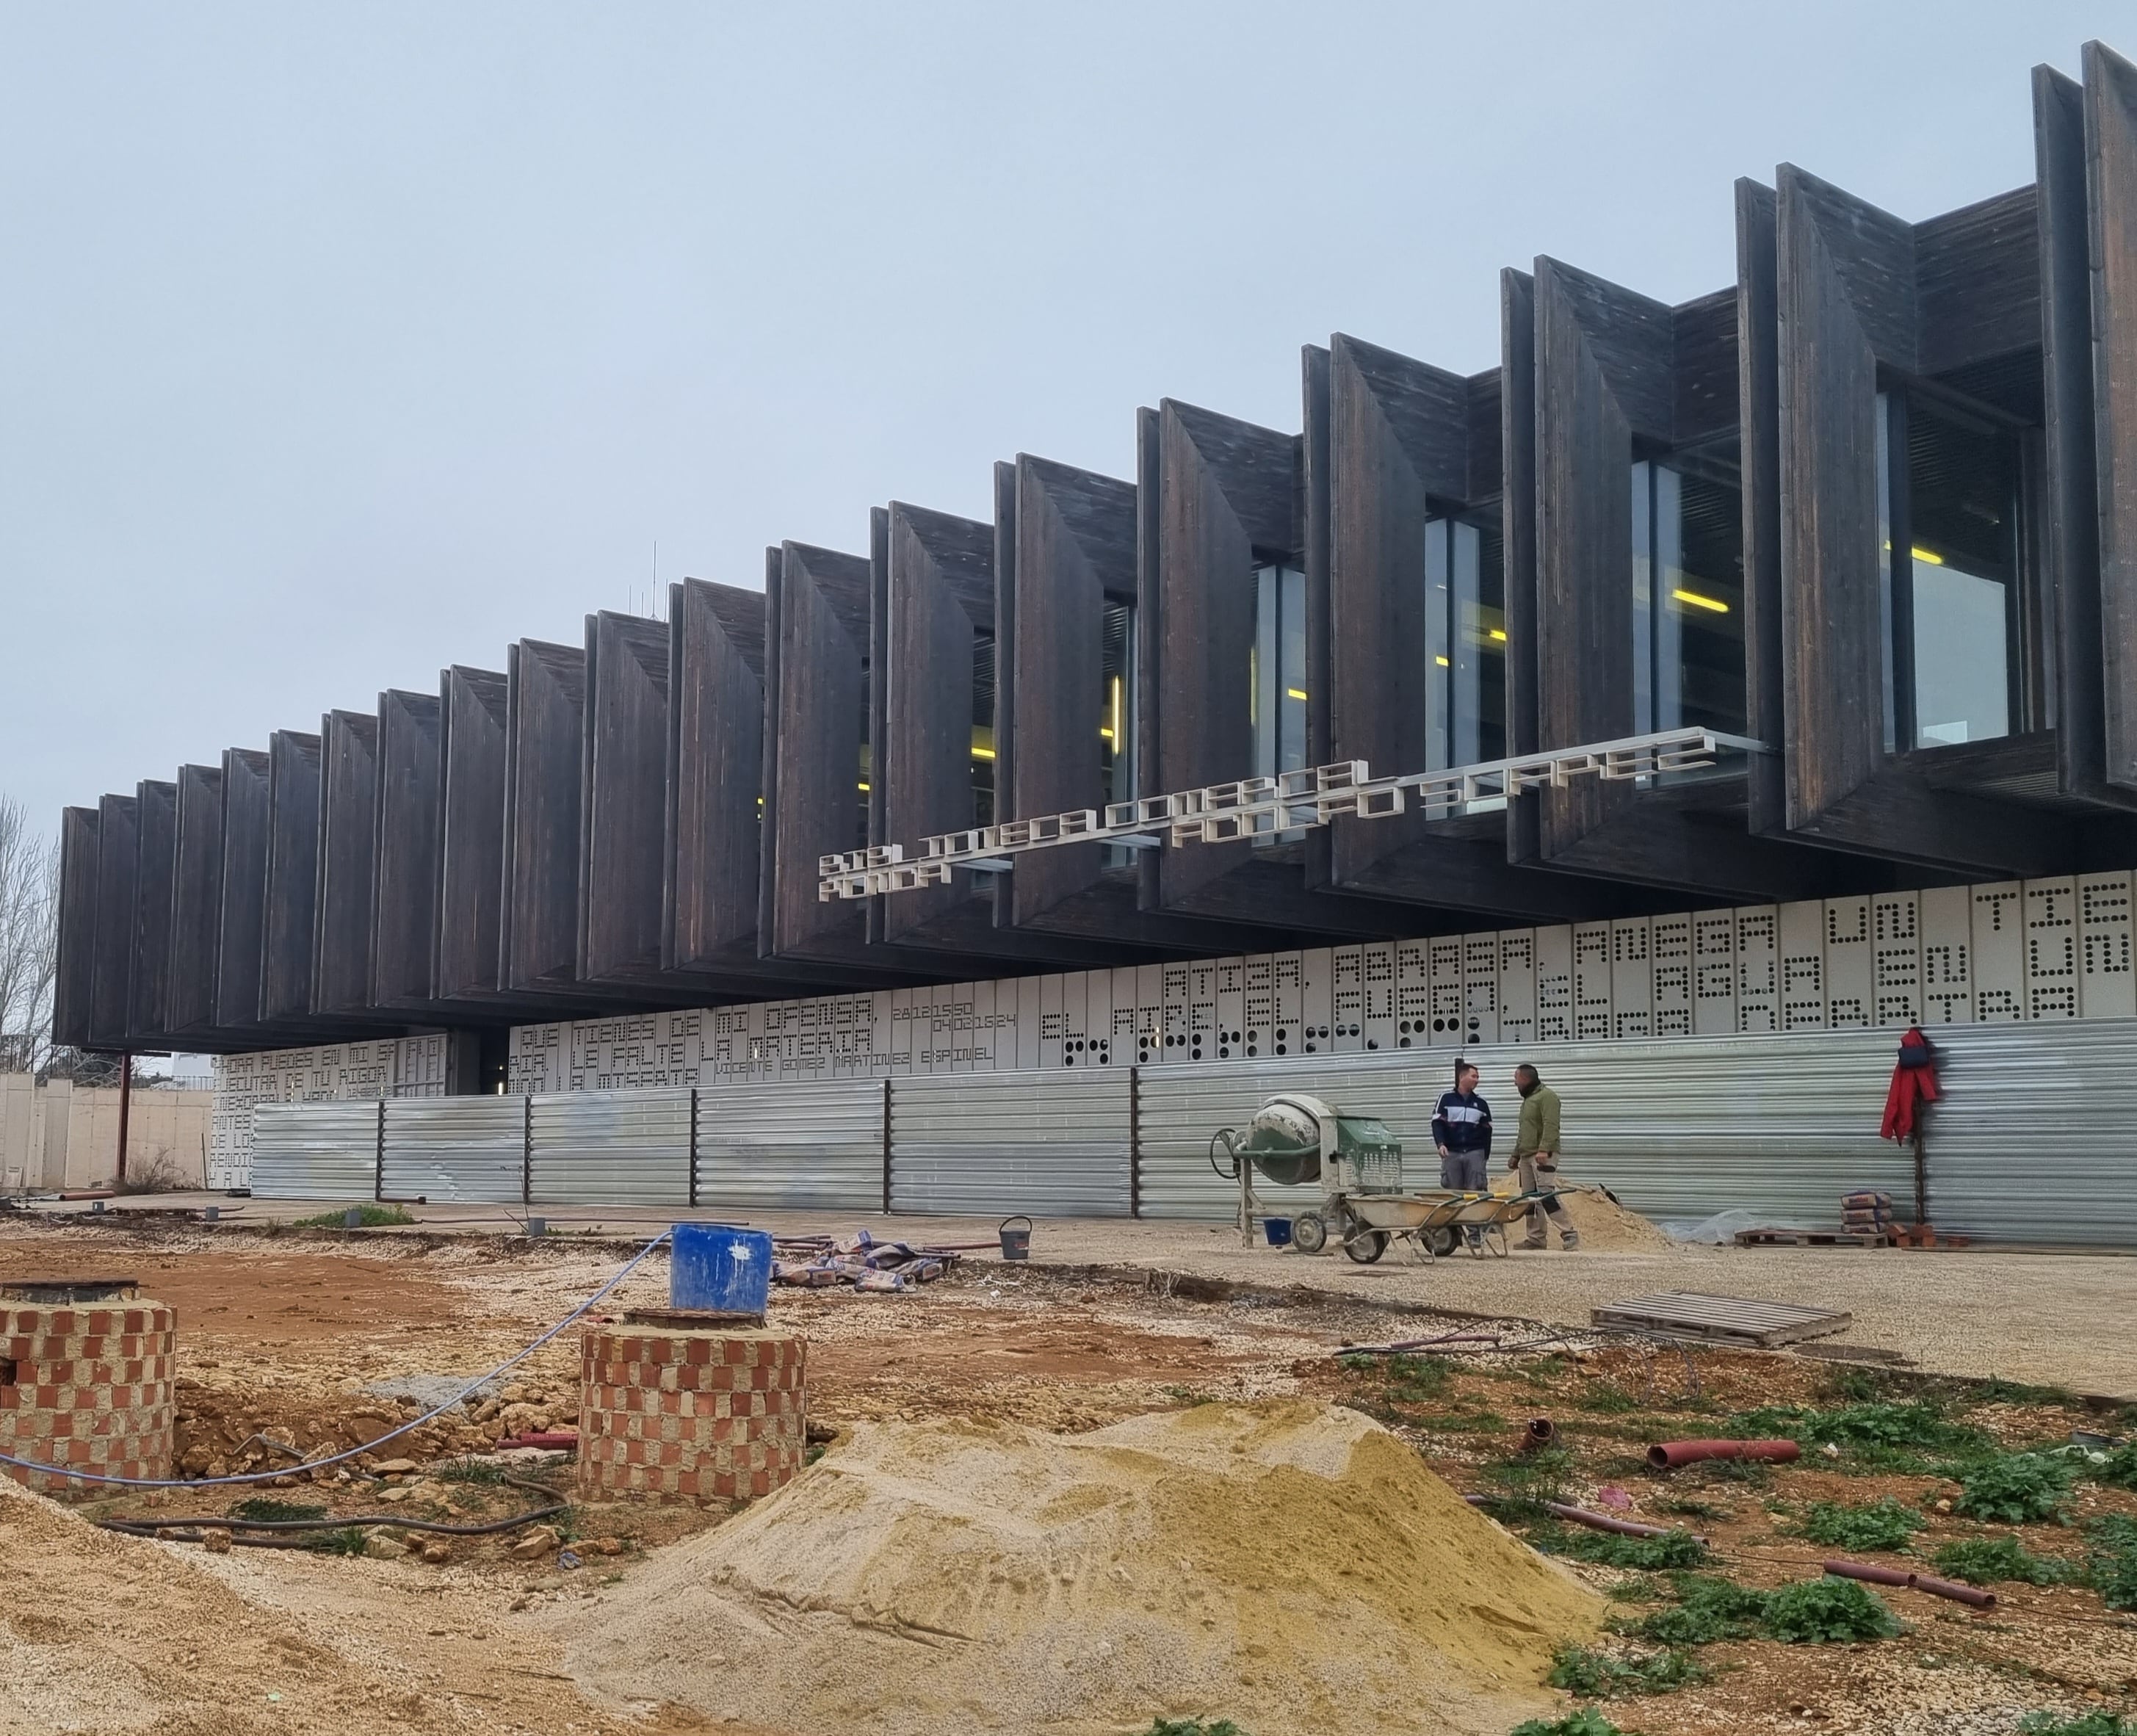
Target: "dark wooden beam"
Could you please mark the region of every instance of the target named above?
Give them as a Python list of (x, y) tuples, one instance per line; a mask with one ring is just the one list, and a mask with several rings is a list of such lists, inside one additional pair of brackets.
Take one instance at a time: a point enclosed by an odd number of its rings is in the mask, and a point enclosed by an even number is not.
[(270, 737), (268, 855), (264, 917), (260, 1017), (264, 1020), (303, 1019), (310, 1009), (314, 913), (318, 887), (320, 824), (321, 741), (315, 733), (276, 730)]
[(137, 785), (134, 949), (129, 996), (128, 1046), (137, 1052), (163, 1048), (168, 999), (172, 921), (177, 851), (177, 785), (168, 780), (144, 780)]
[(218, 958), (216, 975), (216, 1026), (222, 1030), (243, 1030), (255, 1026), (260, 1018), (270, 823), (270, 754), (256, 750), (227, 749), (223, 753), (223, 828)]
[[(1536, 287), (1531, 275), (1506, 267), (1501, 279), (1502, 522), (1504, 605), (1509, 647), (1506, 681), (1506, 736), (1510, 755), (1532, 754), (1539, 746), (1541, 723), (1537, 580)], [(1541, 857), (1541, 802), (1535, 794), (1522, 794), (1509, 800), (1505, 829), (1509, 863), (1534, 865)]]
[(765, 697), (768, 599), (765, 594), (693, 579), (669, 587), (671, 636), (669, 863), (663, 897), (667, 917), (661, 962), (670, 970), (755, 967), (757, 957), (758, 885), (765, 813)]
[(361, 1014), (369, 1008), (378, 785), (377, 750), (379, 724), (377, 714), (335, 710), (323, 717), (321, 729), (320, 833), (314, 910), (312, 1007), (314, 1014)]
[(455, 665), (442, 671), (441, 691), (440, 863), (431, 978), (433, 994), (448, 998), (493, 993), (501, 987), (502, 892), (506, 864), (505, 822), (510, 683), (504, 673)]
[[(1248, 678), (1255, 631), (1250, 587), (1256, 567), (1277, 563), (1303, 571), (1303, 459), (1301, 439), (1168, 399), (1139, 421), (1145, 496), (1140, 499), (1138, 617), (1146, 619), (1149, 654), (1138, 671), (1145, 788), (1151, 792), (1189, 790), (1253, 776), (1255, 754)], [(1383, 936), (1416, 917), (1368, 901), (1307, 890), (1298, 845), (1201, 844), (1144, 853), (1138, 892), (1143, 909), (1310, 932)]]
[[(1430, 770), (1433, 744), (1417, 673), (1430, 658), (1425, 554), (1428, 521), (1443, 513), (1497, 516), (1502, 450), (1497, 372), (1467, 378), (1339, 333), (1329, 353), (1326, 549), (1309, 536), (1307, 571), (1323, 567), (1329, 604), (1328, 666), (1314, 683), (1326, 697), (1328, 759), (1366, 761), (1379, 775)], [(1627, 895), (1614, 886), (1508, 865), (1502, 815), (1435, 820), (1416, 812), (1381, 820), (1340, 820), (1326, 829), (1326, 886), (1463, 912), (1465, 923), (1479, 915), (1560, 920), (1623, 913)], [(1424, 928), (1442, 926), (1434, 916), (1419, 913)], [(1316, 468), (1309, 440), (1308, 474)]]
[[(1632, 736), (1645, 727), (1634, 716), (1633, 544), (1630, 480), (1635, 460), (1734, 435), (1740, 424), (1735, 290), (1672, 307), (1546, 258), (1536, 268), (1537, 640), (1540, 746), (1546, 750)], [(1753, 836), (1746, 823), (1742, 776), (1699, 790), (1648, 790), (1588, 778), (1537, 795), (1539, 864), (1648, 883), (1690, 897), (1740, 902), (1800, 898), (1854, 889), (1852, 880), (1875, 872), (1795, 844)]]
[(592, 980), (627, 980), (656, 973), (661, 964), (666, 849), (667, 767), (670, 723), (670, 626), (665, 623), (603, 610), (587, 618), (585, 656), (586, 693), (582, 782), (585, 794), (580, 843), (577, 973)]
[(117, 1051), (126, 1048), (130, 1026), (132, 974), (134, 953), (135, 892), (137, 869), (138, 798), (107, 795), (100, 798), (89, 1046), (100, 1050)]
[(417, 1006), (432, 999), (431, 978), (441, 875), (443, 703), (441, 695), (390, 689), (379, 696), (377, 761), (377, 830), (369, 999), (375, 1007)]
[[(1104, 615), (1108, 606), (1137, 605), (1137, 489), (1127, 482), (1044, 459), (1025, 455), (996, 468), (997, 800), (1005, 819), (1103, 808), (1106, 800), (1102, 759)], [(1020, 856), (997, 904), (1002, 924), (1162, 954), (1214, 956), (1267, 944), (1266, 931), (1139, 909), (1136, 867), (1107, 864), (1103, 847), (1068, 845)], [(1138, 693), (1127, 693), (1127, 726), (1134, 729)]]
[(69, 807), (63, 810), (61, 827), (61, 860), (53, 1010), (53, 1042), (61, 1047), (85, 1048), (90, 1044), (95, 979), (100, 815), (95, 808)]
[[(2104, 779), (2119, 790), (2137, 790), (2137, 66), (2096, 41), (2084, 50), (2084, 125), (2088, 176), (2093, 419), (2097, 508), (2096, 535), (2105, 725)], [(2066, 663), (2083, 654), (2083, 641), (2071, 640)]]
[[(993, 527), (988, 523), (893, 502), (886, 513), (883, 592), (887, 601), (879, 732), (884, 841), (912, 845), (922, 837), (970, 828), (979, 822), (974, 792), (974, 698), (981, 635), (993, 656), (995, 621)], [(878, 901), (876, 937), (893, 944), (978, 944), (994, 935), (991, 878), (958, 870), (952, 884)]]
[(169, 961), (163, 1028), (175, 1035), (212, 1032), (217, 1023), (217, 979), (223, 851), (223, 774), (220, 766), (181, 766), (176, 782), (176, 843)]
[[(1736, 182), (1738, 376), (1744, 511), (1744, 577), (1746, 647), (1746, 733), (1755, 740), (1781, 746), (1786, 734), (1782, 615), (1777, 212), (1774, 190), (1750, 179)], [(1785, 754), (1754, 756), (1745, 769), (1746, 823), (1751, 833), (1767, 837), (1786, 830)]]
[[(1917, 228), (1789, 165), (1779, 173), (1777, 212), (1781, 528), (1788, 829), (1798, 836), (1839, 848), (1957, 872), (2033, 875), (2053, 873), (2072, 859), (2079, 836), (2070, 818), (2037, 808), (2018, 810), (1964, 790), (1932, 786), (1917, 755), (1886, 753), (1877, 421), (1881, 369), (1918, 377), (1925, 362)], [(1928, 358), (1945, 366), (1981, 358), (1962, 349), (1964, 322), (1951, 311), (1952, 293), (1939, 281), (1930, 293), (1940, 312)], [(2015, 246), (2015, 230), (1941, 221), (1929, 228), (1931, 256), (1982, 245), (1982, 233), (2002, 233)], [(2008, 340), (2007, 320), (1988, 320), (1984, 343)]]
[(767, 747), (776, 763), (767, 780), (769, 917), (762, 945), (772, 956), (851, 956), (866, 945), (866, 917), (860, 902), (824, 903), (817, 898), (820, 857), (858, 848), (866, 841), (863, 827), (862, 751), (869, 708), (869, 563), (861, 557), (790, 542), (781, 549), (771, 620), (774, 674), (768, 701), (774, 725)]
[(585, 653), (582, 648), (523, 639), (509, 649), (505, 836), (506, 864), (500, 961), (504, 987), (515, 990), (567, 990), (576, 980), (586, 686)]

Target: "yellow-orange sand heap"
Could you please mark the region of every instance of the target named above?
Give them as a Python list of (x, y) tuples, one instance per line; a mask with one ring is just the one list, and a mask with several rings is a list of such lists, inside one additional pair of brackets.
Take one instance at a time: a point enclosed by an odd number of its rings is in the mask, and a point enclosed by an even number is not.
[(572, 1614), (570, 1668), (596, 1695), (621, 1703), (668, 1699), (753, 1728), (799, 1734), (845, 1727), (894, 1736), (956, 1729), (1098, 1733), (1146, 1728), (1154, 1714), (1229, 1716), (1257, 1736), (1372, 1729), (1497, 1734), (1550, 1703), (1540, 1685), (1555, 1642), (1594, 1632), (1601, 1606), (1569, 1577), (1470, 1509), (1410, 1448), (1356, 1412), (1297, 1403), (1263, 1407), (1203, 1406), (1068, 1437), (1005, 1425), (885, 1425), (867, 1428), (787, 1487), (714, 1532), (677, 1547), (593, 1612)]

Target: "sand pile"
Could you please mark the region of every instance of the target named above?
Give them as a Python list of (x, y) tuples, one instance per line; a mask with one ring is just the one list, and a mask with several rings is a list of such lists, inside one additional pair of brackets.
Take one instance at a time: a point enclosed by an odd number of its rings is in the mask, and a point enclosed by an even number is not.
[(1000, 1424), (886, 1424), (868, 1427), (782, 1490), (712, 1534), (683, 1544), (569, 1627), (568, 1665), (588, 1691), (619, 1704), (660, 1698), (784, 1734), (853, 1729), (903, 1736), (955, 1729), (1095, 1733), (1147, 1729), (1154, 1714), (1230, 1716), (1256, 1736), (1370, 1729), (1497, 1734), (1550, 1702), (1539, 1685), (1555, 1641), (1594, 1631), (1601, 1605), (1570, 1578), (1471, 1510), (1404, 1444), (1355, 1412), (1295, 1403), (1157, 1413), (1073, 1437)]
[[(1563, 1200), (1581, 1237), (1584, 1249), (1610, 1252), (1666, 1251), (1674, 1246), (1652, 1220), (1620, 1204), (1599, 1189), (1566, 1193)], [(1550, 1234), (1555, 1246), (1557, 1239), (1555, 1229)]]
[[(394, 1699), (343, 1658), (252, 1605), (169, 1547), (100, 1531), (68, 1510), (0, 1479), (0, 1562), (4, 1562), (7, 1591), (0, 1603), (0, 1732), (168, 1731), (231, 1733), (290, 1729), (295, 1711), (357, 1719)], [(418, 1718), (409, 1727), (433, 1728)]]
[[(1580, 1234), (1584, 1250), (1611, 1252), (1662, 1251), (1674, 1246), (1653, 1222), (1622, 1205), (1599, 1188), (1573, 1184), (1560, 1197)], [(1517, 1190), (1518, 1180), (1510, 1175), (1494, 1180), (1492, 1191), (1505, 1196)], [(1526, 1226), (1517, 1223), (1508, 1227), (1509, 1242), (1519, 1246), (1526, 1233)], [(1550, 1240), (1555, 1247), (1559, 1241), (1555, 1225), (1550, 1230)]]

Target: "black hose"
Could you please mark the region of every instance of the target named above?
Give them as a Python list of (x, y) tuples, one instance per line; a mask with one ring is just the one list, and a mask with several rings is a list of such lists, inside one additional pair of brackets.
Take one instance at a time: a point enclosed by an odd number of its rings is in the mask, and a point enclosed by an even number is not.
[[(390, 1526), (397, 1529), (456, 1536), (481, 1536), (512, 1529), (562, 1513), (572, 1505), (567, 1500), (557, 1500), (549, 1505), (499, 1520), (474, 1524), (460, 1524), (392, 1515), (368, 1515), (275, 1520), (256, 1520), (236, 1518), (205, 1520), (197, 1518), (159, 1522), (113, 1519), (96, 1522), (99, 1528), (130, 1535), (155, 1537), (183, 1526), (220, 1528), (231, 1531), (233, 1544), (254, 1542), (236, 1534), (242, 1532), (287, 1533), (341, 1529), (353, 1526)], [(554, 1497), (556, 1491), (531, 1481), (506, 1476), (500, 1481), (512, 1486)], [(196, 1534), (179, 1535), (178, 1541), (199, 1541)]]

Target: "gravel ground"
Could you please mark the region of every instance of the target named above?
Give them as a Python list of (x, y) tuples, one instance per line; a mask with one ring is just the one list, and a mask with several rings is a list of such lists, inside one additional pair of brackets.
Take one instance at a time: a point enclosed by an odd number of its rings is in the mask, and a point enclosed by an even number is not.
[[(1274, 1286), (1303, 1285), (1364, 1301), (1586, 1325), (1593, 1307), (1663, 1290), (1689, 1290), (1809, 1304), (1849, 1311), (1854, 1325), (1829, 1342), (1899, 1351), (1927, 1371), (2067, 1386), (2077, 1391), (2137, 1401), (2137, 1335), (2117, 1328), (2137, 1315), (2137, 1258), (2020, 1252), (1673, 1247), (1655, 1252), (1515, 1253), (1505, 1260), (1461, 1256), (1424, 1266), (1392, 1252), (1376, 1267), (1239, 1246), (1236, 1230), (1201, 1223), (1041, 1219), (1032, 1242), (1034, 1259), (1046, 1263), (1128, 1265)], [(781, 1235), (845, 1232), (864, 1224), (879, 1235), (941, 1244), (992, 1243), (993, 1220), (871, 1217), (841, 1213), (754, 1213), (747, 1221)], [(713, 1217), (658, 1208), (547, 1208), (552, 1230), (605, 1229), (619, 1235), (650, 1233), (676, 1216)], [(214, 1202), (247, 1224), (317, 1213), (319, 1205), (200, 1196), (156, 1196), (158, 1207)], [(412, 1207), (422, 1228), (513, 1231), (517, 1222), (500, 1207)]]

